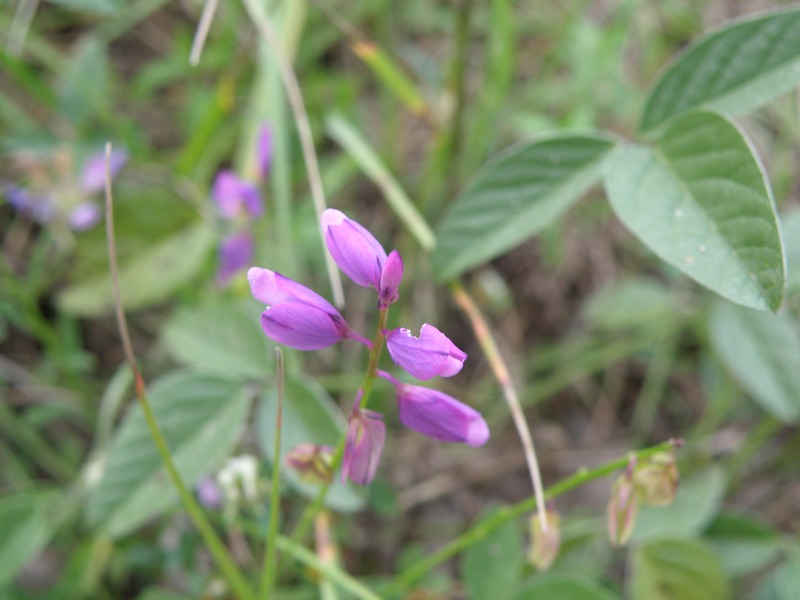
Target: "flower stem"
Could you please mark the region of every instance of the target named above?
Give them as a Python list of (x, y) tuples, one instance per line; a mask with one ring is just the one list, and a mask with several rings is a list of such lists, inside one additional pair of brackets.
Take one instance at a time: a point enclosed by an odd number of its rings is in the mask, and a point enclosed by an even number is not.
[(122, 303), (119, 281), (113, 219), (113, 204), (111, 186), (110, 162), (111, 144), (107, 143), (106, 149), (105, 199), (106, 229), (115, 310), (118, 328), (122, 341), (126, 359), (134, 375), (136, 395), (152, 437), (167, 472), (183, 503), (186, 510), (199, 532), (206, 546), (214, 558), (224, 577), (239, 600), (255, 600), (255, 595), (229, 554), (196, 500), (186, 486), (174, 463), (168, 444), (158, 423), (148, 400), (144, 381), (139, 369), (132, 347)]
[[(484, 538), (491, 532), (506, 523), (534, 509), (538, 503), (536, 497), (530, 497), (515, 504), (502, 508), (487, 519), (479, 523), (462, 535), (458, 537), (436, 552), (416, 562), (402, 572), (391, 585), (390, 589), (393, 594), (399, 594), (432, 569)], [(679, 440), (671, 440), (645, 449), (628, 453), (624, 456), (591, 470), (581, 469), (571, 476), (549, 487), (544, 494), (544, 499), (552, 499), (587, 483), (607, 476), (627, 466), (631, 455), (635, 455), (639, 461), (659, 453), (673, 449), (681, 444)]]
[[(377, 372), (377, 367), (384, 342), (384, 331), (388, 317), (388, 308), (379, 312), (379, 317), (375, 335), (370, 351), (369, 361), (361, 387), (362, 393), (360, 407), (365, 407), (370, 394)], [(320, 489), (311, 504), (307, 505), (302, 514), (300, 520), (291, 535), (291, 539), (295, 542), (302, 543), (308, 535), (315, 516), (320, 512), (332, 484), (327, 482)], [(341, 437), (332, 457), (331, 468), (334, 473), (338, 470), (341, 464), (344, 452), (346, 436), (346, 431)]]
[(274, 446), (274, 459), (271, 488), (269, 527), (267, 537), (260, 592), (260, 596), (263, 600), (267, 600), (271, 595), (275, 581), (277, 569), (277, 547), (278, 523), (280, 516), (280, 450), (282, 426), (282, 414), (285, 386), (283, 354), (281, 348), (276, 346), (276, 368), (277, 402), (276, 422)]
[(494, 375), (500, 386), (510, 411), (522, 445), (533, 487), (536, 500), (536, 506), (542, 530), (546, 532), (548, 528), (542, 481), (532, 437), (520, 404), (519, 398), (511, 378), (510, 374), (484, 317), (470, 295), (458, 281), (452, 281), (451, 286), (451, 292), (458, 305), (466, 314), (470, 320), (477, 339), (490, 366)]

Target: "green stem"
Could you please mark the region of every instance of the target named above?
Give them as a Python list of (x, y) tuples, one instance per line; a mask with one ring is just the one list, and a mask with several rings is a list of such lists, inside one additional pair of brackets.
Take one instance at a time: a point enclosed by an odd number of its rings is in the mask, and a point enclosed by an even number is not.
[[(481, 522), (462, 535), (458, 537), (436, 552), (413, 564), (402, 572), (395, 580), (389, 588), (393, 594), (399, 594), (435, 567), (456, 555), (471, 545), (484, 538), (492, 531), (512, 520), (533, 510), (536, 506), (536, 497), (530, 497), (515, 504), (500, 509), (491, 517)], [(608, 476), (625, 467), (629, 463), (630, 452), (623, 457), (591, 470), (582, 469), (573, 475), (547, 488), (544, 493), (545, 499), (552, 499), (594, 480)], [(670, 450), (676, 446), (675, 441), (669, 441), (645, 449), (633, 452), (639, 461), (655, 454)]]
[[(385, 339), (383, 333), (388, 317), (388, 308), (379, 312), (379, 318), (371, 349), (367, 369), (360, 389), (362, 390), (361, 407), (365, 407), (371, 393), (373, 384), (376, 377), (377, 367)], [(321, 487), (313, 501), (304, 510), (299, 521), (290, 538), (295, 542), (302, 543), (309, 533), (313, 520), (323, 506), (332, 484), (328, 483)], [(341, 437), (332, 457), (331, 468), (334, 473), (338, 470), (341, 465), (344, 452), (346, 438), (346, 434)]]
[(277, 405), (276, 426), (273, 455), (275, 459), (271, 486), (270, 513), (269, 526), (261, 584), (261, 599), (266, 600), (270, 597), (274, 585), (277, 565), (276, 544), (278, 529), (280, 498), (280, 466), (279, 462), (282, 424), (282, 413), (284, 394), (284, 379), (283, 356), (280, 348), (276, 348)]
[(207, 548), (214, 558), (224, 577), (239, 600), (257, 600), (255, 595), (232, 559), (196, 500), (183, 481), (174, 463), (168, 444), (158, 423), (148, 400), (146, 390), (131, 343), (121, 297), (114, 228), (112, 191), (111, 187), (110, 162), (111, 144), (107, 143), (106, 148), (105, 198), (106, 233), (108, 245), (110, 270), (117, 324), (126, 358), (134, 376), (135, 392), (157, 450), (168, 474), (181, 499), (186, 510), (199, 532)]

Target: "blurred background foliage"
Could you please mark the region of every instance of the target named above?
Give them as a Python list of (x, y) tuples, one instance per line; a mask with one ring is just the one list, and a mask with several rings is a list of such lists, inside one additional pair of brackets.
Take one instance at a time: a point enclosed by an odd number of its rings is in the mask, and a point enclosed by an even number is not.
[[(680, 494), (671, 508), (642, 510), (630, 547), (611, 550), (603, 527), (610, 481), (593, 482), (557, 500), (563, 527), (562, 553), (548, 574), (536, 574), (525, 562), (525, 523), (508, 523), (417, 584), (414, 598), (742, 598), (784, 600), (799, 597), (797, 420), (800, 415), (800, 211), (798, 95), (794, 92), (739, 120), (766, 165), (782, 220), (790, 275), (784, 307), (777, 317), (731, 306), (658, 261), (619, 224), (597, 188), (541, 234), (463, 277), (493, 324), (520, 390), (548, 483), (669, 437), (682, 437)], [(393, 323), (437, 322), (471, 356), (463, 373), (446, 388), (483, 412), (492, 427), (492, 441), (480, 451), (442, 446), (397, 427), (390, 437), (376, 483), (366, 491), (338, 485), (330, 499), (341, 565), (358, 578), (379, 585), (490, 512), (493, 506), (530, 496), (522, 455), (506, 409), (467, 323), (432, 276), (428, 258), (386, 204), (392, 194), (410, 198), (433, 226), (481, 166), (513, 143), (557, 129), (601, 129), (632, 137), (642, 111), (644, 93), (667, 63), (692, 40), (728, 20), (782, 3), (726, 0), (580, 0), (572, 2), (289, 0), (269, 3), (285, 54), (292, 58), (307, 106), (328, 202), (361, 222), (405, 258), (404, 300), (392, 316)], [(219, 470), (230, 454), (259, 454), (264, 479), (273, 467), (272, 343), (263, 337), (243, 273), (219, 286), (217, 248), (231, 226), (219, 218), (209, 197), (213, 178), (222, 167), (253, 177), (255, 130), (267, 122), (275, 135), (272, 171), (262, 187), (267, 213), (251, 225), (257, 241), (254, 264), (276, 269), (320, 291), (329, 289), (302, 155), (272, 57), (239, 3), (221, 2), (197, 67), (188, 62), (202, 4), (159, 0), (16, 0), (0, 12), (0, 184), (25, 187), (65, 208), (78, 202), (80, 167), (109, 140), (130, 157), (113, 184), (121, 280), (136, 349), (183, 474), (193, 483)], [(7, 598), (216, 598), (212, 564), (168, 489), (135, 411), (125, 418), (132, 390), (116, 333), (103, 226), (77, 232), (57, 216), (40, 223), (3, 200), (0, 275), (0, 588)], [(335, 442), (358, 381), (363, 355), (347, 346), (314, 354), (286, 352), (291, 399), (284, 435), (290, 442)], [(265, 498), (218, 523), (240, 564), (254, 561), (247, 542), (266, 520)], [(281, 575), (280, 598), (317, 598), (315, 573), (288, 565)], [(347, 321), (364, 332), (372, 298), (348, 288)], [(284, 499), (287, 522), (294, 519), (313, 490), (289, 479)]]

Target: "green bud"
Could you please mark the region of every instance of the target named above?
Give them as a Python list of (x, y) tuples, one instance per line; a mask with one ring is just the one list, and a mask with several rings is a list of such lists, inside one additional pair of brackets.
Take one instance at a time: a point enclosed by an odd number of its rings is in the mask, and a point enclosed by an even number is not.
[(295, 471), (303, 482), (321, 485), (331, 483), (333, 474), (332, 465), (332, 447), (307, 443), (302, 443), (289, 451), (286, 457), (286, 465)]
[(611, 494), (607, 509), (607, 522), (610, 541), (615, 546), (621, 546), (626, 544), (632, 534), (638, 512), (639, 500), (638, 492), (633, 480), (633, 474), (637, 460), (632, 456), (625, 472), (616, 479), (613, 485)]
[(560, 518), (558, 512), (549, 508), (545, 513), (546, 530), (542, 525), (542, 521), (537, 513), (532, 514), (530, 523), (532, 543), (528, 556), (529, 561), (538, 571), (547, 571), (558, 556), (561, 538), (560, 533)]
[(676, 465), (674, 453), (670, 452), (663, 452), (652, 456), (635, 468), (633, 475), (633, 480), (643, 502), (650, 506), (666, 506), (672, 503), (676, 495), (679, 482), (679, 473)]

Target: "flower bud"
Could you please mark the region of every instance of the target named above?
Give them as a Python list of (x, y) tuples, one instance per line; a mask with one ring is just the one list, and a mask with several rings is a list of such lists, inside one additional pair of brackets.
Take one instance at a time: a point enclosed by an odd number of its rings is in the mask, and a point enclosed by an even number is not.
[(363, 391), (359, 389), (349, 421), (342, 464), (341, 478), (343, 483), (347, 478), (360, 485), (368, 485), (374, 478), (382, 452), (385, 440), (385, 426), (381, 414), (370, 410), (360, 408), (360, 403)]
[(626, 544), (632, 534), (638, 512), (639, 499), (636, 487), (633, 480), (633, 473), (637, 459), (632, 456), (625, 472), (614, 482), (607, 510), (607, 522), (610, 541), (615, 546), (621, 546)]
[(539, 571), (547, 571), (557, 557), (559, 552), (561, 539), (560, 532), (560, 515), (553, 509), (549, 509), (545, 511), (546, 530), (542, 526), (542, 521), (537, 512), (532, 515), (530, 521), (531, 536), (532, 542), (528, 557), (529, 562)]
[(636, 467), (633, 473), (633, 481), (643, 502), (650, 506), (666, 506), (672, 503), (676, 495), (679, 482), (679, 474), (673, 452), (662, 452), (652, 456)]
[(332, 459), (333, 451), (330, 446), (319, 445), (308, 443), (304, 443), (296, 446), (288, 452), (285, 460), (286, 464), (297, 473), (301, 481), (308, 483), (321, 485), (332, 482)]

